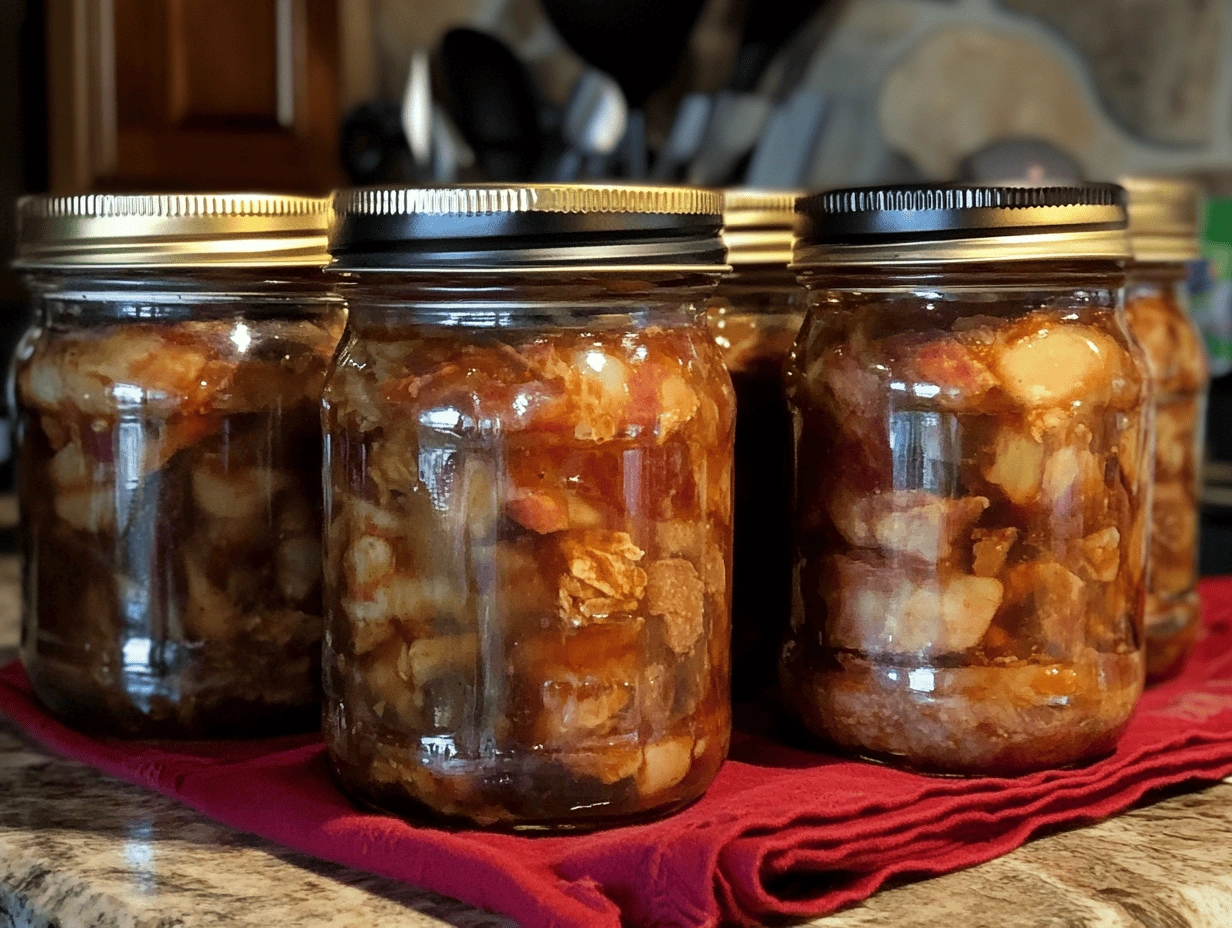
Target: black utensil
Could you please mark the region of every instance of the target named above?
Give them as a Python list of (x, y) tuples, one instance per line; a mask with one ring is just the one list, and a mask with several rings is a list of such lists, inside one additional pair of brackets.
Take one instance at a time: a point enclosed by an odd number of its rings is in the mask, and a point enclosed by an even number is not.
[(537, 94), (527, 69), (501, 41), (485, 33), (467, 28), (454, 28), (445, 34), (440, 49), (440, 64), (450, 116), (474, 152), (478, 169), (486, 179), (496, 181), (520, 181), (532, 176), (543, 152), (543, 141), (539, 126)]
[(822, 4), (822, 0), (754, 0), (746, 4), (741, 43), (729, 79), (728, 89), (717, 95), (711, 119), (697, 157), (686, 174), (690, 182), (710, 186), (727, 186), (737, 182), (750, 168), (759, 139), (768, 128), (773, 99), (755, 91), (764, 71), (776, 52)]
[(619, 86), (611, 76), (591, 66), (584, 71), (575, 84), (565, 108), (560, 134), (568, 147), (557, 160), (551, 179), (570, 182), (580, 176), (590, 179), (601, 176), (610, 157), (620, 143), (627, 127), (627, 105)]
[(351, 182), (357, 185), (365, 185), (411, 181), (415, 176), (414, 166), (402, 127), (398, 104), (382, 101), (361, 104), (348, 113), (343, 122), (340, 133), (340, 159)]
[[(586, 61), (615, 78), (624, 93), (629, 106), (628, 128), (623, 148), (626, 173), (632, 177), (644, 177), (646, 173), (645, 129), (642, 108), (647, 98), (672, 75), (677, 67), (680, 54), (701, 10), (704, 0), (543, 0), (544, 9), (565, 41)], [(760, 0), (767, 3), (779, 0)]]
[(823, 0), (759, 0), (746, 4), (741, 42), (729, 81), (729, 89), (738, 92), (749, 92), (755, 89), (759, 79), (775, 53), (808, 18), (821, 7)]

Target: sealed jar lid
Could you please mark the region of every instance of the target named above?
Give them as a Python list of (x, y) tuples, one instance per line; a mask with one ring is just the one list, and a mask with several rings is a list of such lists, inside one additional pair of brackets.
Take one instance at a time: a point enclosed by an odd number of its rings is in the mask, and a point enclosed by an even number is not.
[(1069, 186), (1026, 186), (955, 184), (885, 186), (836, 190), (803, 198), (796, 206), (806, 219), (795, 249), (794, 267), (982, 263), (995, 263), (1014, 260), (1088, 259), (1125, 260), (1130, 256), (1126, 227), (1125, 190), (1116, 184), (1086, 183)]
[(724, 191), (724, 221), (723, 238), (728, 254), (728, 262), (734, 266), (761, 264), (788, 264), (792, 257), (792, 248), (799, 216), (795, 211), (795, 202), (802, 195), (797, 192), (748, 189), (729, 189)]
[(361, 188), (338, 191), (333, 198), (335, 217), (330, 236), (331, 268), (352, 271), (474, 272), (500, 270), (541, 271), (604, 271), (613, 270), (718, 272), (727, 269), (721, 235), (722, 215), (721, 196), (713, 191), (683, 187), (559, 184), (491, 184), (430, 188)]
[(27, 196), (17, 202), (17, 254), (13, 266), (23, 269), (182, 268), (203, 267), (323, 266), (327, 261), (328, 199), (264, 194), (221, 193), (217, 194), (187, 194)]
[(1129, 237), (1134, 259), (1140, 262), (1187, 262), (1201, 257), (1198, 237), (1200, 190), (1192, 182), (1176, 178), (1154, 177), (1125, 177), (1120, 182), (1128, 193)]

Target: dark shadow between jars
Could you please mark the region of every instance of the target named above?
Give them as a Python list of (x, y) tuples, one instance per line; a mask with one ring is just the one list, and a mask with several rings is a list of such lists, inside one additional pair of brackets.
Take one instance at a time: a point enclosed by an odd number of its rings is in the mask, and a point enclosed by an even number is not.
[(809, 733), (784, 710), (776, 697), (769, 696), (758, 701), (733, 704), (733, 734), (728, 759), (755, 766), (780, 769), (809, 769), (831, 765), (843, 761)]

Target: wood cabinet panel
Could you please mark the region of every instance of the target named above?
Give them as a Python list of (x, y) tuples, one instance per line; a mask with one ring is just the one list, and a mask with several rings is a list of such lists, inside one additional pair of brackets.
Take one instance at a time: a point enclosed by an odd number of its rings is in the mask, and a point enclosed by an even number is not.
[[(169, 93), (171, 118), (181, 124), (221, 124), (275, 129), (280, 125), (279, 96), (293, 100), (293, 70), (297, 65), (292, 17), (295, 4), (259, 2), (248, 0), (169, 0), (170, 19), (167, 46), (171, 60)], [(290, 110), (283, 114), (289, 124), (294, 118)], [(115, 0), (118, 4), (140, 0)]]
[(54, 191), (253, 188), (286, 191), (322, 192), (342, 181), (337, 158), (338, 104), (338, 0), (48, 0), (48, 28), (51, 110), (52, 186)]

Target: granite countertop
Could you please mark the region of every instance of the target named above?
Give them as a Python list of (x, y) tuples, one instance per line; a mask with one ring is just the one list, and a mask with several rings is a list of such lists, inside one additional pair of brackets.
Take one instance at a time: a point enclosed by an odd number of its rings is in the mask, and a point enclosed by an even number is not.
[[(255, 928), (341, 926), (428, 928), (504, 928), (515, 923), (431, 892), (314, 859), (212, 822), (169, 799), (48, 754), (0, 717), (0, 928), (192, 928), (221, 925)], [(1225, 928), (1232, 925), (1232, 784), (1232, 780), (1204, 790), (1171, 796), (1098, 825), (1043, 837), (999, 859), (968, 870), (883, 891), (861, 905), (809, 924), (822, 928), (936, 928)], [(0, 663), (13, 656), (20, 624), (16, 557), (0, 556)]]

